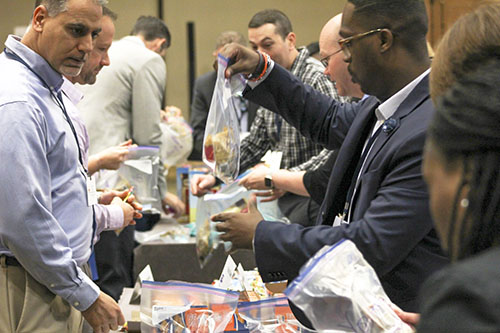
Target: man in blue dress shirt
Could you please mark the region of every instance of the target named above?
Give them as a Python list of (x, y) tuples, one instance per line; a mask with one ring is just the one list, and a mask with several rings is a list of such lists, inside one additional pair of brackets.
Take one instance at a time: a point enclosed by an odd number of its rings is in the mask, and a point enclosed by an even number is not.
[(58, 1), (44, 0), (34, 11), (30, 29), (22, 39), (12, 36), (7, 37), (5, 52), (0, 55), (0, 129), (3, 135), (0, 145), (0, 158), (2, 169), (0, 180), (0, 323), (9, 331), (23, 331), (80, 332), (82, 325), (82, 314), (96, 332), (107, 332), (125, 321), (117, 304), (100, 290), (82, 270), (90, 255), (94, 229), (92, 203), (87, 193), (87, 171), (78, 144), (78, 137), (62, 100), (63, 75), (77, 76), (93, 47), (93, 41), (100, 31), (103, 0), (76, 0)]

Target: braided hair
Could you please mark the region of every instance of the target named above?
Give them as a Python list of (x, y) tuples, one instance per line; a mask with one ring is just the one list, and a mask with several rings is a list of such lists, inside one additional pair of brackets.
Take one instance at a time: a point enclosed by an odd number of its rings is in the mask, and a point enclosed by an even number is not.
[[(494, 56), (461, 78), (442, 96), (437, 99), (436, 107), (437, 111), (428, 131), (428, 138), (438, 149), (447, 163), (463, 162), (462, 182), (458, 189), (453, 206), (448, 237), (449, 251), (453, 259), (460, 259), (478, 253), (500, 243), (500, 58)], [(463, 215), (459, 222), (457, 212), (462, 191), (464, 186), (468, 186), (468, 204)], [(451, 240), (458, 238), (458, 245)]]

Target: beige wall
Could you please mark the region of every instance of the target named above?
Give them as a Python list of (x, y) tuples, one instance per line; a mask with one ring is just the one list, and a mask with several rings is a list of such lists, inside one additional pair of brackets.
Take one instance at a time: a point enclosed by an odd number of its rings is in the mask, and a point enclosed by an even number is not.
[(215, 39), (220, 32), (227, 30), (237, 30), (247, 37), (247, 26), (250, 19), (257, 11), (268, 8), (276, 8), (282, 10), (289, 16), (294, 30), (297, 35), (297, 45), (305, 45), (318, 39), (319, 32), (328, 19), (341, 10), (345, 2), (344, 0), (316, 0), (312, 1), (296, 0), (276, 0), (271, 2), (266, 0), (254, 0), (250, 1), (236, 0), (185, 0), (181, 1), (165, 0), (164, 11), (164, 17), (173, 35), (172, 45), (168, 51), (167, 56), (168, 75), (167, 102), (180, 107), (185, 111), (189, 106), (187, 89), (188, 85), (187, 22), (191, 21), (195, 23), (196, 71), (198, 75), (210, 71), (213, 60), (211, 55), (214, 48)]
[[(317, 40), (321, 28), (331, 16), (341, 11), (346, 0), (315, 0), (311, 1), (297, 0), (277, 0), (270, 2), (266, 0), (255, 0), (249, 1), (232, 0), (164, 0), (164, 18), (172, 34), (172, 44), (166, 56), (168, 70), (167, 91), (167, 104), (179, 106), (187, 117), (189, 111), (187, 35), (187, 22), (195, 22), (196, 71), (197, 75), (210, 71), (213, 60), (211, 54), (213, 50), (216, 36), (221, 32), (227, 30), (236, 30), (247, 36), (247, 23), (255, 12), (267, 8), (276, 8), (285, 12), (291, 19), (297, 38), (297, 45), (305, 45), (312, 41)], [(109, 0), (109, 7), (120, 16), (116, 24), (116, 39), (121, 38), (129, 33), (136, 19), (141, 15), (157, 15), (158, 7), (158, 0)], [(34, 0), (0, 0), (1, 15), (0, 24), (0, 45), (3, 50), (3, 44), (8, 34), (12, 33), (14, 25), (27, 25), (33, 8)]]

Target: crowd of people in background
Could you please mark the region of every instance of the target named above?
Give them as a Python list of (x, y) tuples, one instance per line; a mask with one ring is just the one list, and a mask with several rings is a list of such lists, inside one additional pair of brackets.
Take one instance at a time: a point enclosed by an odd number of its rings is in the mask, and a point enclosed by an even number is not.
[[(500, 188), (500, 1), (492, 1), (459, 18), (440, 42), (435, 54), (430, 56), (426, 38), (429, 22), (423, 0), (347, 0), (342, 13), (334, 13), (318, 34), (318, 41), (301, 48), (288, 15), (277, 9), (258, 10), (249, 21), (247, 38), (234, 30), (219, 33), (212, 56), (220, 54), (232, 60), (224, 73), (228, 78), (239, 73), (249, 78), (244, 92), (234, 97), (241, 136), (240, 173), (250, 170), (238, 183), (249, 190), (257, 190), (263, 201), (275, 202), (288, 223), (266, 220), (258, 210), (253, 196), (247, 213), (220, 213), (211, 217), (222, 240), (232, 242), (233, 249), (252, 249), (263, 282), (294, 280), (303, 265), (322, 248), (349, 238), (376, 272), (399, 317), (420, 332), (500, 332), (499, 288)], [(0, 56), (0, 159), (2, 166), (0, 180), (0, 332), (109, 332), (124, 324), (125, 319), (117, 302), (124, 288), (133, 286), (134, 224), (149, 213), (129, 188), (120, 185), (118, 171), (133, 150), (141, 146), (161, 146), (167, 71), (165, 56), (171, 42), (171, 32), (163, 20), (150, 16), (140, 16), (127, 36), (115, 41), (115, 23), (118, 18), (104, 0), (37, 0), (28, 31), (21, 37), (10, 35)], [(195, 81), (189, 121), (193, 129), (193, 147), (189, 160), (201, 160), (205, 127), (217, 76), (217, 59), (212, 70)], [(186, 211), (183, 201), (168, 190), (162, 163), (154, 179), (162, 212), (177, 217)], [(189, 190), (200, 197), (222, 182), (209, 173), (194, 175)], [(277, 165), (271, 167), (262, 161), (268, 151), (280, 153)], [(305, 327), (314, 328), (306, 316), (290, 302), (295, 315)]]

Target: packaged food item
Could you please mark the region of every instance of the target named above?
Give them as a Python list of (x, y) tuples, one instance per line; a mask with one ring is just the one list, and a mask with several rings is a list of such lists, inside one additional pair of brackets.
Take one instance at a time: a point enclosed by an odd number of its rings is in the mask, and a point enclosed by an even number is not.
[[(223, 212), (230, 212), (243, 213), (247, 212), (249, 196), (249, 191), (235, 182), (230, 185), (226, 186), (216, 193), (212, 194), (208, 194), (198, 199), (196, 217), (196, 247), (198, 259), (201, 267), (204, 267), (211, 257), (213, 253), (219, 245), (220, 241), (219, 234), (215, 229), (216, 222), (212, 222), (210, 218), (212, 215)], [(229, 241), (224, 244), (226, 251), (229, 251), (232, 245)]]
[(246, 82), (242, 75), (236, 75), (226, 80), (224, 73), (227, 66), (228, 60), (219, 54), (218, 59), (218, 70), (216, 83), (210, 107), (206, 125), (203, 148), (203, 160), (212, 171), (214, 175), (226, 183), (231, 183), (237, 178), (239, 171), (240, 147), (240, 133), (239, 124), (237, 116), (237, 106), (236, 102), (244, 88)]
[(366, 261), (353, 242), (349, 240), (343, 240), (333, 245), (324, 247), (302, 267), (300, 274), (289, 286), (284, 292), (292, 302), (303, 311), (307, 317), (318, 331), (325, 331), (338, 330), (344, 332), (364, 332), (371, 333), (388, 332), (409, 333), (414, 332), (412, 328), (401, 320), (392, 309), (390, 300), (384, 291), (374, 270)]
[(205, 284), (175, 281), (161, 282), (143, 281), (141, 293), (141, 332), (161, 333), (180, 332), (184, 333), (195, 332), (206, 333), (223, 332), (231, 320), (237, 306), (238, 298), (238, 292), (224, 290)]

